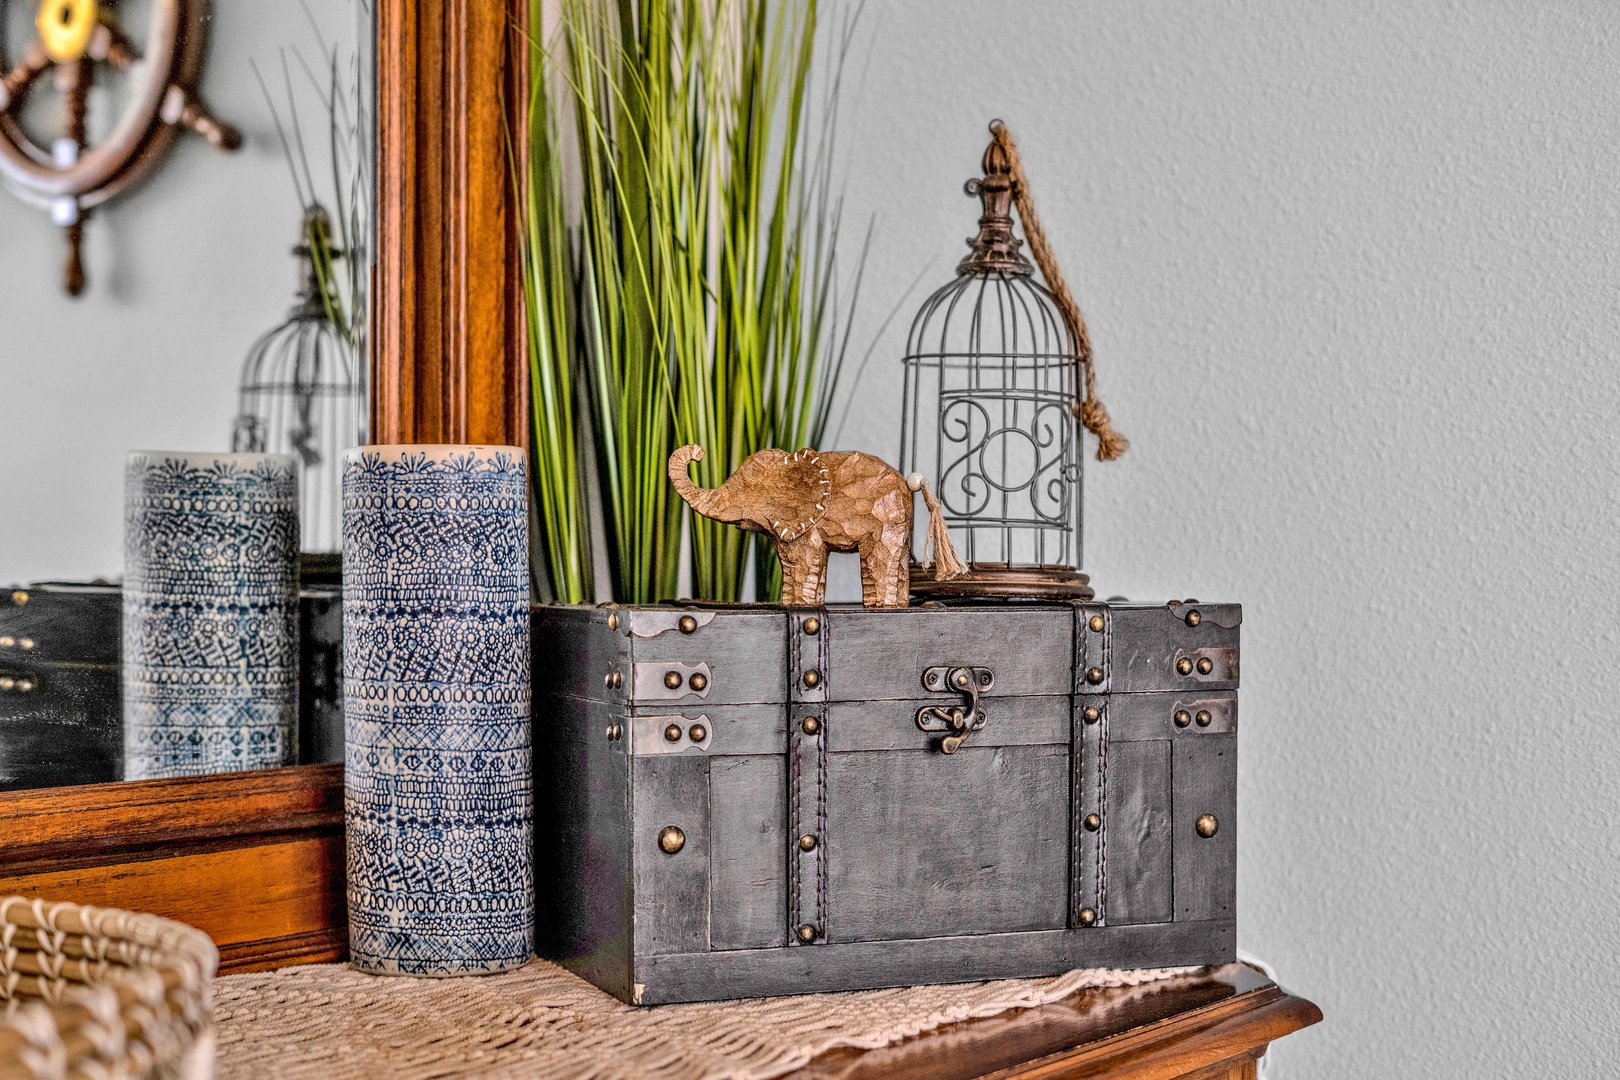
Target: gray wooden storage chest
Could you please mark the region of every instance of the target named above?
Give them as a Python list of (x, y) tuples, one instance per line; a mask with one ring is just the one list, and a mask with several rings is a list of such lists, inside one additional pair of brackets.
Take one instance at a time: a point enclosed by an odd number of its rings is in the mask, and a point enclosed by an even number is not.
[(1239, 606), (1190, 602), (1169, 605), (979, 603), (902, 609), (734, 607), (536, 608), (533, 613), (539, 950), (625, 1001), (647, 1004), (1057, 973), (1078, 966), (1181, 966), (1234, 960)]

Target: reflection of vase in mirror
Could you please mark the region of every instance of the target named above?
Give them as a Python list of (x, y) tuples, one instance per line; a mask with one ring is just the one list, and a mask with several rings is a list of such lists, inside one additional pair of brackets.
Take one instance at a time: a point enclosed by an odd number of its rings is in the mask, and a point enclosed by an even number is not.
[(125, 779), (144, 779), (279, 767), (296, 762), (298, 693), (298, 493), (294, 459), (289, 455), (137, 452), (128, 457), (125, 495), (125, 578), (123, 600)]

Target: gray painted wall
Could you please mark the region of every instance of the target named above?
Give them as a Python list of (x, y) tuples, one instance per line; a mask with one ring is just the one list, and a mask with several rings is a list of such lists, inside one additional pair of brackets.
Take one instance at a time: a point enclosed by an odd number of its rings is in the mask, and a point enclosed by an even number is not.
[[(1620, 9), (1603, 2), (1134, 3), (887, 0), (867, 7), (864, 91), (846, 121), (853, 214), (881, 213), (865, 308), (870, 331), (930, 259), (935, 267), (878, 349), (846, 431), (846, 445), (893, 454), (904, 324), (928, 286), (946, 281), (975, 217), (959, 186), (975, 169), (989, 118), (1006, 117), (1021, 141), (1047, 225), (1093, 327), (1105, 399), (1136, 446), (1122, 462), (1089, 469), (1087, 566), (1103, 595), (1241, 600), (1246, 605), (1241, 792), (1241, 943), (1325, 1008), (1327, 1022), (1276, 1047), (1272, 1077), (1604, 1075), (1620, 1025), (1615, 907), (1618, 744), (1605, 688), (1619, 662), (1613, 476), (1620, 459), (1616, 259)], [(91, 234), (92, 295), (75, 306), (55, 293), (56, 236), (32, 215), (0, 199), (0, 492), (0, 579), (116, 571), (120, 456), (129, 445), (200, 446), (224, 439), (237, 363), (253, 335), (277, 319), (292, 284), (286, 249), (297, 215), (243, 64), (299, 30), (282, 5), (222, 0), (208, 99), (256, 137), (236, 160), (187, 145), (148, 189), (98, 220)], [(853, 596), (853, 561), (837, 560), (841, 592)]]
[[(1088, 468), (1087, 567), (1102, 595), (1240, 600), (1245, 604), (1239, 941), (1325, 1009), (1327, 1023), (1277, 1045), (1272, 1077), (1608, 1076), (1620, 1024), (1616, 907), (1620, 746), (1608, 689), (1619, 661), (1615, 472), (1620, 463), (1620, 194), (1620, 7), (1608, 2), (1082, 2), (887, 0), (867, 6), (874, 42), (863, 96), (847, 127), (853, 201), (882, 215), (868, 302), (875, 318), (931, 258), (930, 286), (946, 281), (975, 217), (959, 186), (977, 164), (989, 118), (1005, 117), (1020, 141), (1045, 222), (1092, 327), (1104, 399), (1135, 448), (1120, 462)], [(903, 324), (878, 352), (848, 429), (863, 448), (894, 454)]]
[[(298, 282), (291, 248), (298, 240), (301, 210), (250, 61), (256, 61), (273, 87), (280, 87), (279, 49), (295, 46), (317, 65), (320, 54), (302, 6), (292, 1), (216, 0), (200, 94), (215, 114), (241, 128), (246, 144), (232, 156), (217, 152), (196, 136), (185, 135), (146, 184), (93, 214), (86, 230), (87, 292), (75, 301), (59, 288), (65, 244), (46, 216), (0, 190), (0, 524), (0, 582), (121, 575), (123, 458), (130, 449), (228, 450), (241, 364), (253, 340), (285, 317)], [(354, 0), (308, 0), (329, 41), (353, 42)], [(321, 107), (293, 67), (307, 137), (325, 131)]]

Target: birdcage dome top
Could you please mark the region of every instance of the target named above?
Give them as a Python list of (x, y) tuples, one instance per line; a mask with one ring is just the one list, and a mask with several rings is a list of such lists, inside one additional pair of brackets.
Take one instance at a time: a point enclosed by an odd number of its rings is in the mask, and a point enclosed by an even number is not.
[(1013, 367), (1042, 369), (1073, 368), (1077, 347), (1049, 290), (1030, 276), (997, 272), (962, 274), (927, 298), (911, 326), (904, 359), (907, 364), (928, 363), (954, 368)]

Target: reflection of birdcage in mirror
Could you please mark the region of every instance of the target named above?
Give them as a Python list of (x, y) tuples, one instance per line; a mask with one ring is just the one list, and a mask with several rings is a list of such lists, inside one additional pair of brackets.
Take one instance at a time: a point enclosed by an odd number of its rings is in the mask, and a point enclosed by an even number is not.
[(1053, 295), (1037, 281), (1014, 233), (1010, 211), (1014, 188), (1009, 157), (997, 141), (983, 156), (984, 179), (968, 181), (967, 191), (984, 202), (979, 231), (954, 280), (926, 300), (911, 327), (906, 350), (900, 469), (932, 480), (967, 573), (944, 583), (920, 567), (913, 570), (912, 591), (925, 596), (977, 595), (1091, 597), (1086, 575), (1079, 573), (1082, 541), (1082, 429), (1075, 416), (1079, 364), (1076, 338)]
[(306, 216), (304, 242), (292, 250), (299, 260), (301, 278), (298, 299), (285, 321), (255, 341), (244, 363), (233, 435), (233, 451), (292, 453), (300, 463), (300, 502), (303, 550), (307, 553), (333, 553), (341, 550), (341, 459), (344, 450), (367, 442), (368, 402), (362, 347), (345, 339), (324, 298), (310, 238), (316, 238), (332, 259), (346, 256), (329, 245), (331, 225), (325, 211), (316, 206)]

